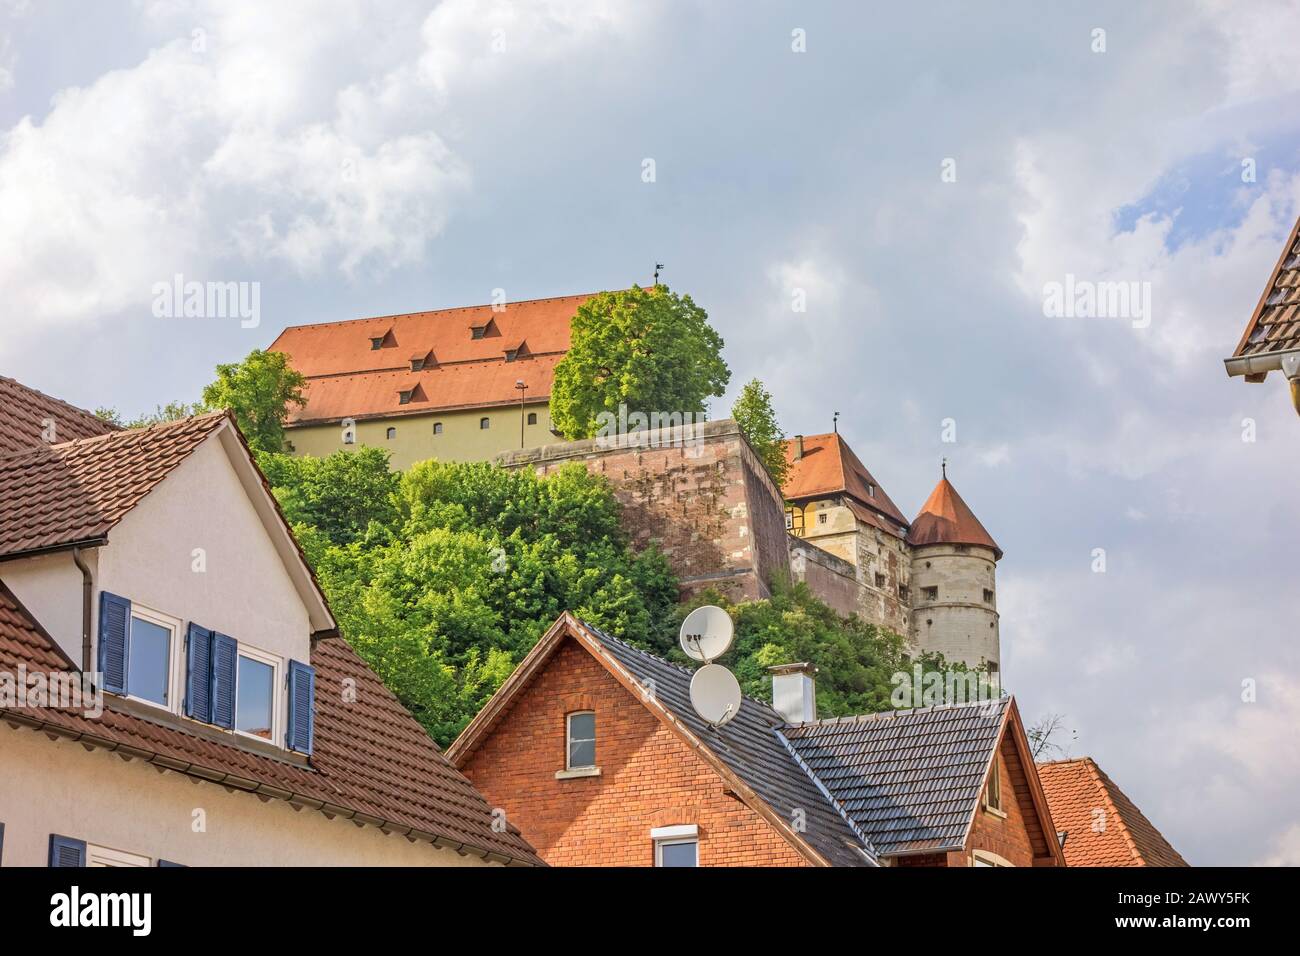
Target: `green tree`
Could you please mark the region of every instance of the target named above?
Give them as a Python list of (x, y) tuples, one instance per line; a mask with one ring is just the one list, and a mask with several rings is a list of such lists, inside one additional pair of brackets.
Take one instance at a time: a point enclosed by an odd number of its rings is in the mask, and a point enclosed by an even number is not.
[(289, 366), (287, 357), (283, 353), (254, 350), (241, 362), (216, 366), (217, 379), (206, 387), (202, 394), (203, 405), (210, 410), (228, 409), (233, 412), (242, 432), (254, 450), (266, 452), (281, 452), (284, 448), (284, 429), (291, 405), (301, 406), (305, 404), (304, 390), (306, 383), (305, 377)]
[(593, 437), (600, 427), (600, 413), (617, 414), (621, 404), (631, 412), (668, 414), (702, 413), (707, 397), (722, 395), (731, 375), (721, 355), (723, 340), (709, 324), (707, 314), (688, 297), (676, 295), (663, 285), (645, 289), (634, 286), (628, 290), (599, 293), (582, 304), (573, 319), (570, 350), (557, 366), (549, 404), (553, 426), (570, 440)]
[(527, 469), (511, 471), (485, 463), (421, 462), (404, 474), (387, 476), (382, 453), (370, 461), (363, 450), (315, 462), (280, 455), (262, 456), (271, 483), (335, 611), (342, 633), (441, 745), (451, 741), (558, 616), (567, 609), (650, 650), (665, 654), (673, 644), (677, 583), (662, 554), (652, 547), (636, 553), (621, 526), (619, 506), (607, 482), (576, 463), (544, 478)]
[(784, 486), (788, 473), (788, 464), (785, 453), (784, 435), (778, 423), (772, 403), (772, 396), (757, 378), (746, 383), (732, 408), (732, 415), (742, 433), (770, 473), (778, 488)]
[(114, 408), (99, 407), (94, 412), (95, 416), (105, 421), (123, 428), (134, 429), (178, 420), (202, 413), (204, 409), (201, 404), (190, 404), (173, 400), (165, 405), (157, 405), (153, 413), (146, 413), (128, 421)]

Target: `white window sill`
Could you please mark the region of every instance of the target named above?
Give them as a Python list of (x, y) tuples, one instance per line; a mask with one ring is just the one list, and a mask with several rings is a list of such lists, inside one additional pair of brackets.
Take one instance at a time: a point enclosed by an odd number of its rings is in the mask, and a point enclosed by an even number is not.
[(601, 776), (601, 771), (599, 767), (593, 766), (591, 767), (584, 767), (561, 770), (555, 772), (555, 778), (559, 780)]

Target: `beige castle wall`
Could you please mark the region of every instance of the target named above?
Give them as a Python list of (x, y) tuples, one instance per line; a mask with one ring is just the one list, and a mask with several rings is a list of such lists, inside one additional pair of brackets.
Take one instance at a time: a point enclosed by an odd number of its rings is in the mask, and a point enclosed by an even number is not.
[[(52, 740), (36, 731), (0, 722), (0, 820), (5, 826), (2, 866), (47, 866), (50, 834), (58, 834), (117, 850), (191, 866), (444, 866), (485, 865), (481, 859), (421, 843), (307, 809), (295, 810), (288, 802), (235, 792), (170, 771), (162, 772), (139, 760), (126, 762), (115, 754), (62, 739)], [(195, 811), (201, 811), (205, 832), (194, 832)]]
[[(518, 404), (491, 408), (429, 412), (356, 421), (356, 444), (343, 444), (343, 430), (340, 422), (289, 428), (286, 434), (295, 454), (325, 457), (339, 450), (349, 451), (366, 446), (378, 447), (390, 452), (393, 469), (406, 470), (417, 462), (435, 458), (441, 461), (486, 461), (501, 453), (520, 449), (520, 410)], [(537, 425), (524, 425), (524, 447), (533, 448), (556, 440), (551, 430), (548, 402), (527, 402), (523, 414), (537, 413)], [(443, 434), (434, 435), (433, 428), (435, 421), (443, 424)], [(491, 421), (488, 429), (480, 429), (480, 419), (486, 417)], [(393, 440), (386, 436), (389, 427), (397, 429)]]
[[(995, 556), (990, 549), (971, 546), (933, 545), (913, 549), (910, 590), (912, 603), (913, 638), (921, 651), (942, 653), (947, 660), (959, 660), (973, 666), (983, 661), (1000, 665), (998, 614), (996, 609)], [(938, 586), (938, 599), (933, 601), (924, 600), (924, 587)], [(985, 601), (983, 591), (987, 588), (994, 592), (992, 602)]]

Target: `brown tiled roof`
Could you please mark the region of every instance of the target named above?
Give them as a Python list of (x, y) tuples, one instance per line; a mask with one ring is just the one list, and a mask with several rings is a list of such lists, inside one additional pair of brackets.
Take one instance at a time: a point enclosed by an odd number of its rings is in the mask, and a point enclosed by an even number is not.
[(1189, 865), (1136, 806), (1089, 757), (1038, 764), (1038, 771), (1057, 830), (1066, 832), (1064, 852), (1068, 866), (1153, 866), (1172, 867)]
[(1263, 355), (1300, 349), (1300, 219), (1298, 219), (1283, 247), (1282, 252), (1232, 357), (1236, 358)]
[(899, 527), (906, 527), (907, 521), (892, 500), (838, 433), (817, 434), (803, 437), (803, 456), (798, 459), (796, 439), (790, 439), (785, 442), (786, 459), (790, 466), (782, 491), (787, 500), (796, 501), (844, 493), (864, 507), (888, 518)]
[[(289, 425), (371, 416), (406, 415), (437, 410), (518, 403), (517, 378), (527, 382), (529, 400), (548, 399), (556, 365), (570, 346), (570, 319), (591, 294), (585, 294), (508, 303), (496, 311), (489, 305), (287, 327), (269, 348), (287, 354), (293, 367), (308, 378), (307, 405), (294, 411)], [(425, 394), (424, 402), (398, 405), (399, 383), (418, 381)], [(514, 362), (506, 362), (505, 351), (526, 341), (528, 350)], [(410, 358), (431, 354), (430, 363), (420, 372), (410, 372)], [(372, 350), (371, 338), (385, 338), (385, 347)], [(483, 338), (473, 339), (471, 328), (487, 328)]]
[(94, 436), (114, 431), (117, 427), (98, 418), (91, 413), (49, 396), (7, 377), (0, 376), (0, 456), (51, 443), (47, 423), (53, 423), (53, 443)]
[[(0, 709), (4, 720), (114, 751), (212, 783), (280, 799), (498, 861), (542, 865), (540, 860), (516, 830), (494, 832), (491, 808), (465, 777), (449, 765), (422, 728), (341, 637), (316, 642), (311, 659), (316, 669), (315, 751), (307, 764), (279, 759), (192, 731), (179, 718), (152, 720), (122, 709), (114, 697), (106, 696), (104, 713), (95, 719), (74, 711), (49, 707)], [(22, 664), (30, 672), (75, 672), (75, 668), (6, 586), (0, 580), (0, 669), (13, 673)], [(344, 680), (353, 681), (347, 686), (356, 693), (344, 694)]]
[(55, 445), (46, 445), (0, 457), (0, 557), (102, 539), (112, 527), (215, 430), (229, 420), (225, 411), (139, 429), (117, 431)]
[(907, 538), (908, 543), (915, 546), (935, 544), (958, 544), (984, 546), (993, 550), (999, 560), (1003, 554), (1001, 550), (945, 476), (935, 488), (911, 524)]

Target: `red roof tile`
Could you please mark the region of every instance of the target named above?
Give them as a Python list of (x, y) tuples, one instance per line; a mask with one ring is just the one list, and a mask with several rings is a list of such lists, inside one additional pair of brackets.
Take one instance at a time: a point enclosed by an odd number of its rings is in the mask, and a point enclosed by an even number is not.
[(794, 501), (845, 493), (862, 505), (890, 519), (903, 528), (908, 524), (898, 508), (852, 450), (838, 433), (802, 436), (803, 456), (797, 457), (797, 439), (790, 439), (785, 442), (785, 450), (790, 469), (782, 491), (787, 500)]
[(123, 430), (55, 445), (46, 445), (0, 457), (0, 557), (63, 546), (103, 538), (112, 527), (215, 430), (230, 421), (224, 411), (140, 429)]
[[(507, 404), (519, 401), (513, 383), (520, 377), (528, 383), (530, 401), (549, 398), (554, 368), (570, 345), (570, 320), (590, 294), (507, 303), (496, 310), (489, 305), (289, 327), (283, 331), (270, 348), (288, 355), (292, 366), (309, 378), (306, 406), (294, 411), (290, 425), (355, 417), (418, 413), (441, 409)], [(416, 374), (428, 397), (422, 406), (399, 406), (396, 380)], [(432, 352), (434, 363), (420, 373), (410, 373), (410, 356)], [(527, 349), (515, 362), (506, 362), (505, 350), (526, 341)], [(487, 327), (484, 337), (474, 340), (470, 329)], [(371, 338), (384, 337), (385, 347), (373, 350)]]
[(982, 546), (992, 549), (999, 560), (1002, 556), (1001, 550), (945, 476), (935, 488), (911, 524), (907, 539), (908, 543), (915, 546), (938, 544), (957, 544)]
[[(121, 708), (116, 699), (106, 695), (103, 714), (95, 719), (78, 712), (49, 707), (0, 710), (5, 719), (136, 757), (196, 778), (317, 808), (329, 813), (498, 860), (541, 865), (541, 861), (514, 828), (496, 833), (490, 807), (469, 781), (449, 764), (421, 727), (341, 637), (316, 642), (311, 658), (317, 674), (315, 752), (305, 765), (279, 759), (189, 729), (177, 718), (151, 720)], [(14, 672), (21, 663), (31, 672), (72, 672), (76, 670), (8, 588), (0, 580), (0, 670)]]
[(51, 443), (49, 425), (53, 425), (52, 441), (56, 443), (103, 434), (117, 430), (117, 427), (98, 418), (91, 413), (49, 396), (9, 378), (0, 376), (0, 456)]
[(1089, 756), (1075, 759), (1038, 764), (1037, 769), (1057, 830), (1066, 832), (1064, 850), (1067, 866), (1185, 866), (1189, 865), (1132, 802)]
[(1233, 358), (1296, 350), (1300, 348), (1300, 219), (1298, 219), (1282, 249), (1281, 254), (1233, 355)]

